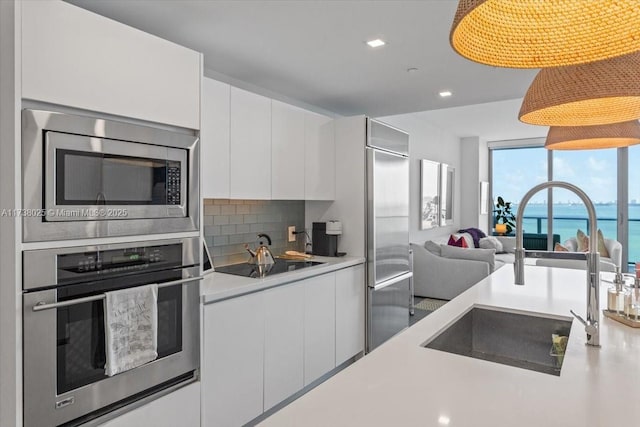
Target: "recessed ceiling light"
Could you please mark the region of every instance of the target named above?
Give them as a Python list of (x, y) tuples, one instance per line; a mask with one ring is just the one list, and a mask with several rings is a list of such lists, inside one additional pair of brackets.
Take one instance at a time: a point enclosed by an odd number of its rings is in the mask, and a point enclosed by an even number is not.
[(443, 98), (452, 96), (452, 92), (450, 91), (441, 91), (440, 93), (439, 91), (439, 96)]
[(369, 46), (373, 48), (380, 47), (386, 44), (383, 40), (379, 39), (375, 39), (366, 42)]

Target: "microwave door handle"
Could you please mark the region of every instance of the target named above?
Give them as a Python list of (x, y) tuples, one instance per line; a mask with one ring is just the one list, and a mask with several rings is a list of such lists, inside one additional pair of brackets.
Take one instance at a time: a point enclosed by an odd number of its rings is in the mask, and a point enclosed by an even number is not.
[[(35, 312), (46, 310), (59, 308), (84, 303), (106, 299), (106, 295), (103, 293), (99, 294), (60, 302), (46, 304), (42, 301), (33, 306), (32, 310)], [(182, 279), (156, 284), (158, 288), (162, 288), (194, 281), (198, 281), (203, 279), (203, 276), (189, 277), (191, 278)]]

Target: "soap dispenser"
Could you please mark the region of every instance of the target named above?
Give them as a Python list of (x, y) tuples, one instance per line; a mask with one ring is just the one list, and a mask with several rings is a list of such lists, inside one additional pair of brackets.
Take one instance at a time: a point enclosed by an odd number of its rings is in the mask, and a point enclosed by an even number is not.
[(613, 282), (613, 286), (609, 287), (607, 294), (607, 308), (610, 312), (622, 315), (625, 315), (625, 298), (629, 291), (625, 289), (625, 280), (623, 275), (621, 272), (621, 268), (616, 266), (615, 269), (615, 277)]

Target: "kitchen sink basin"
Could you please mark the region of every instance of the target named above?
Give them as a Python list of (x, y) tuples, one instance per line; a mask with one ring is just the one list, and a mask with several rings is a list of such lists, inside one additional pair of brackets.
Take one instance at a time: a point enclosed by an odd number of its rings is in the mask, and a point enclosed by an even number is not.
[(572, 318), (563, 319), (559, 318), (542, 317), (538, 315), (474, 307), (437, 336), (423, 344), (424, 347), (488, 361), (559, 376), (564, 356), (554, 353), (552, 343), (552, 333), (569, 337)]

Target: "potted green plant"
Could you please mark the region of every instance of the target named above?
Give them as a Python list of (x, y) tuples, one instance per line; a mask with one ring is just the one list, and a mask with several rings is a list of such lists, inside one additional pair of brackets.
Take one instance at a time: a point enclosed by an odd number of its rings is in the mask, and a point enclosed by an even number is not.
[[(503, 234), (506, 230), (506, 234), (511, 233), (515, 228), (516, 218), (511, 209), (511, 202), (505, 202), (503, 198), (499, 196), (497, 199), (496, 208), (492, 211), (495, 215), (496, 232)], [(504, 224), (504, 227), (498, 227), (497, 224)]]

